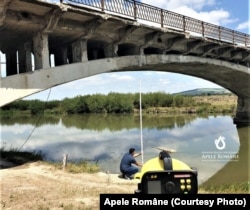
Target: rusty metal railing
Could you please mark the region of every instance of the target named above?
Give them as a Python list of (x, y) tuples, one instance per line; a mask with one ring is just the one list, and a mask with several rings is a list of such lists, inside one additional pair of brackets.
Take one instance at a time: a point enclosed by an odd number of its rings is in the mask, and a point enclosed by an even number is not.
[(226, 28), (205, 22), (189, 17), (173, 12), (156, 7), (133, 0), (59, 0), (63, 3), (67, 3), (72, 4), (76, 6), (84, 5), (90, 7), (95, 8), (103, 12), (105, 11), (117, 14), (131, 18), (135, 20), (140, 20), (147, 21), (159, 24), (162, 28), (166, 27), (170, 27), (184, 32), (192, 32), (203, 37), (209, 38), (226, 42), (230, 43), (234, 45), (242, 45), (246, 47), (250, 47), (250, 35)]

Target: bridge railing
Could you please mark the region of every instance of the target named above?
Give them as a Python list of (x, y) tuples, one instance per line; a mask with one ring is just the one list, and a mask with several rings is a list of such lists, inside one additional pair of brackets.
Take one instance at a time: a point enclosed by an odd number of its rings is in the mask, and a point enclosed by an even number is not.
[(159, 24), (162, 28), (166, 27), (170, 27), (184, 32), (192, 32), (203, 37), (211, 38), (217, 40), (230, 43), (234, 45), (239, 45), (249, 47), (250, 45), (250, 35), (246, 34), (223, 27), (212, 24), (202, 21), (186, 16), (143, 3), (133, 0), (60, 0), (61, 3), (71, 3), (77, 6), (83, 5), (95, 8), (101, 11), (105, 11), (125, 16), (131, 18), (135, 20), (140, 20), (147, 21)]

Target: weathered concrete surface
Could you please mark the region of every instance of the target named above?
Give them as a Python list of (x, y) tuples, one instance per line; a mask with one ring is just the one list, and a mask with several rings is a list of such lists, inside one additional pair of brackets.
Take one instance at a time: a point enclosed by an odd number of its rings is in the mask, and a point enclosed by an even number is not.
[[(187, 31), (181, 31), (167, 26), (163, 28), (142, 24), (132, 18), (124, 17), (84, 6), (77, 6), (59, 3), (55, 4), (42, 0), (2, 0), (0, 4), (0, 49), (6, 56), (6, 78), (1, 78), (0, 107), (15, 100), (64, 83), (104, 72), (138, 70), (144, 71), (149, 70), (175, 72), (198, 77), (211, 81), (235, 93), (238, 97), (238, 106), (236, 119), (243, 122), (250, 121), (250, 98), (249, 87), (250, 81), (249, 74), (250, 56), (249, 39), (244, 46), (191, 33)], [(54, 61), (51, 60), (50, 55), (54, 55)], [(56, 67), (51, 68), (52, 61)], [(33, 66), (32, 57), (34, 61)]]
[(34, 71), (30, 73), (15, 75), (4, 78), (1, 79), (1, 88), (0, 105), (2, 106), (15, 100), (55, 86), (79, 79), (103, 73), (118, 71), (132, 71), (137, 70), (142, 71), (153, 70), (158, 71), (182, 73), (182, 74), (191, 75), (211, 81), (222, 86), (236, 94), (239, 99), (238, 108), (237, 112), (241, 120), (250, 118), (249, 113), (250, 113), (249, 106), (250, 91), (249, 84), (250, 78), (249, 69), (245, 66), (234, 64), (224, 61), (219, 61), (215, 59), (199, 58), (194, 56), (172, 55), (145, 55), (143, 56), (127, 56), (112, 58), (101, 59), (85, 62), (70, 64), (57, 67)]
[[(7, 66), (9, 75), (31, 71), (28, 57), (27, 52), (33, 53), (36, 60), (35, 65), (35, 69), (40, 69), (47, 68), (49, 64), (49, 55), (54, 54), (56, 65), (59, 65), (86, 60), (109, 57), (140, 54), (181, 54), (212, 58), (248, 66), (250, 61), (250, 40), (246, 41), (245, 45), (222, 41), (209, 37), (202, 37), (202, 34), (194, 34), (187, 31), (176, 30), (172, 27), (166, 27), (163, 28), (142, 24), (132, 18), (111, 14), (107, 11), (101, 11), (95, 8), (90, 8), (87, 6), (77, 6), (64, 3), (50, 3), (44, 0), (4, 0), (0, 2), (0, 49), (8, 58)], [(12, 60), (16, 51), (24, 57), (21, 62), (21, 67), (17, 70)]]

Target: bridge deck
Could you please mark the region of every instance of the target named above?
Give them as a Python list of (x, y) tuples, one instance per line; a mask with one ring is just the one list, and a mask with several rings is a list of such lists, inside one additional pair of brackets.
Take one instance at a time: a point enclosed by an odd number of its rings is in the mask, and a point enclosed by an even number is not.
[[(250, 121), (250, 90), (249, 86), (250, 76), (249, 68), (250, 64), (250, 36), (242, 33), (207, 23), (188, 17), (138, 2), (130, 0), (98, 1), (70, 0), (53, 3), (42, 0), (5, 0), (0, 2), (0, 51), (6, 56), (6, 78), (0, 78), (1, 84), (0, 106), (26, 96), (63, 83), (100, 73), (130, 69), (150, 68), (154, 70), (178, 72), (195, 76), (214, 82), (234, 92), (238, 97), (237, 119), (244, 121)], [(79, 6), (76, 2), (83, 2)], [(53, 64), (57, 67), (52, 68)]]
[[(250, 61), (249, 51), (250, 47), (250, 36), (242, 33), (207, 23), (168, 11), (138, 2), (119, 0), (112, 1), (108, 4), (93, 4), (97, 1), (79, 1), (71, 0), (60, 3), (51, 3), (41, 0), (12, 0), (12, 1), (0, 1), (0, 33), (1, 37), (0, 42), (0, 49), (4, 54), (11, 50), (20, 51), (20, 48), (27, 48), (29, 44), (33, 45), (35, 35), (39, 33), (47, 33), (49, 54), (56, 54), (58, 49), (71, 47), (73, 42), (80, 39), (87, 40), (88, 60), (98, 58), (137, 54), (141, 48), (145, 54), (157, 53), (158, 54), (180, 54), (214, 58), (228, 61), (243, 65), (248, 66)], [(112, 52), (106, 49), (104, 49), (109, 47), (118, 48)], [(31, 52), (34, 53), (35, 48), (31, 46)], [(70, 60), (70, 51), (66, 59)], [(74, 2), (82, 2), (82, 4), (77, 4)], [(121, 7), (116, 7), (118, 3)]]

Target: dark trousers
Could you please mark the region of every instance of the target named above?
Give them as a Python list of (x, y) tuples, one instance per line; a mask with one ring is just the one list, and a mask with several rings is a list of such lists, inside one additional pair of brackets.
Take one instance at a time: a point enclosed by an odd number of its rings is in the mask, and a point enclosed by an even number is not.
[(138, 172), (138, 168), (134, 166), (129, 167), (127, 170), (121, 170), (122, 173), (127, 176), (130, 177), (136, 173)]

